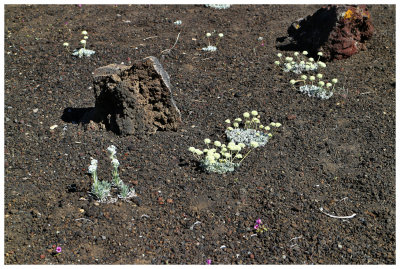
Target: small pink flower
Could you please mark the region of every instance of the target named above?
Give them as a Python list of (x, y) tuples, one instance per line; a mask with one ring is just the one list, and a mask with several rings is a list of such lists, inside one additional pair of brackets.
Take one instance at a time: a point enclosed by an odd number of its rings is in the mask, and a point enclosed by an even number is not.
[(261, 224), (262, 223), (261, 219), (257, 219), (256, 222), (257, 224)]
[(61, 247), (57, 247), (56, 250), (57, 253), (61, 253), (62, 249)]
[(254, 227), (255, 230), (256, 228), (256, 231), (259, 227), (259, 225), (257, 223)]
[(209, 265), (211, 264), (211, 259), (209, 259), (205, 262)]

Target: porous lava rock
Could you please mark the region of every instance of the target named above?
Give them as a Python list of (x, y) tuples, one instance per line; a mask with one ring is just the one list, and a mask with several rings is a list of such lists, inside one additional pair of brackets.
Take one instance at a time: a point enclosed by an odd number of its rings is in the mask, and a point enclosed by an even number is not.
[(341, 59), (347, 58), (359, 52), (366, 49), (365, 41), (372, 37), (374, 29), (369, 11), (365, 5), (328, 5), (318, 10), (312, 15), (297, 20), (290, 25), (288, 29), (288, 37), (277, 38), (277, 48), (283, 50), (307, 51), (314, 56), (320, 51), (324, 53), (324, 60)]
[(94, 71), (94, 84), (95, 108), (84, 116), (83, 122), (87, 122), (93, 129), (93, 124), (104, 125), (106, 129), (110, 130), (119, 135), (144, 135), (153, 133), (159, 130), (176, 130), (181, 122), (181, 114), (173, 99), (169, 76), (156, 57), (151, 56), (136, 62), (131, 66), (120, 64), (112, 64), (99, 68)]

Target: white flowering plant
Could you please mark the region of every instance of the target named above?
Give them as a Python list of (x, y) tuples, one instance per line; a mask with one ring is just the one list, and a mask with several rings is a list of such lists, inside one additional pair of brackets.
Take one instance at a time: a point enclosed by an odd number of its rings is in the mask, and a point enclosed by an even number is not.
[(214, 52), (217, 50), (217, 45), (218, 45), (220, 40), (224, 37), (224, 34), (223, 33), (219, 33), (218, 35), (219, 39), (217, 41), (215, 45), (211, 45), (210, 38), (212, 35), (212, 33), (206, 33), (206, 36), (208, 40), (208, 45), (209, 46), (202, 48), (203, 51)]
[[(84, 57), (82, 56), (90, 57), (93, 53), (94, 55), (95, 51), (87, 49), (86, 50), (87, 39), (89, 38), (88, 36), (88, 32), (84, 30), (80, 33), (84, 36), (83, 39), (79, 42), (84, 46), (78, 50), (76, 49), (75, 49), (72, 54), (73, 56), (77, 56), (80, 58)], [(64, 46), (68, 47), (69, 45), (68, 43), (64, 43)], [(68, 44), (67, 46), (65, 45)]]
[(279, 67), (285, 72), (292, 72), (298, 74), (305, 72), (311, 71), (315, 71), (321, 67), (324, 68), (326, 67), (326, 64), (319, 59), (323, 56), (323, 52), (318, 52), (318, 58), (316, 62), (313, 57), (307, 57), (308, 53), (307, 51), (303, 51), (302, 53), (298, 52), (294, 52), (294, 57), (288, 56), (284, 58), (281, 52), (277, 54), (279, 59), (273, 63), (278, 67)]
[(96, 159), (92, 159), (88, 171), (92, 176), (93, 180), (93, 184), (91, 190), (91, 192), (99, 201), (104, 202), (109, 195), (110, 197), (111, 185), (109, 182), (105, 181), (99, 181), (97, 175), (97, 165), (98, 161)]
[[(306, 94), (310, 97), (316, 97), (322, 99), (329, 99), (333, 95), (335, 88), (336, 83), (337, 85), (338, 79), (334, 78), (329, 82), (323, 80), (323, 74), (319, 73), (315, 76), (310, 76), (302, 75), (300, 80), (290, 80), (290, 84), (296, 89), (295, 85), (300, 82), (303, 82), (303, 85), (299, 87), (299, 91)], [(318, 81), (315, 80), (318, 79)]]
[(231, 121), (230, 118), (224, 121), (229, 125), (225, 132), (229, 141), (233, 141), (236, 143), (243, 143), (249, 147), (252, 141), (257, 142), (259, 146), (264, 146), (269, 140), (273, 135), (275, 128), (281, 127), (281, 123), (276, 122), (272, 122), (268, 125), (264, 125), (260, 123), (260, 116), (257, 111), (253, 110), (252, 112), (243, 112), (243, 121), (241, 118), (237, 118)]
[[(200, 163), (200, 165), (205, 171), (209, 172), (213, 172), (221, 174), (228, 172), (232, 172), (236, 167), (240, 166), (241, 162), (246, 158), (253, 148), (258, 148), (258, 142), (253, 142), (249, 150), (243, 155), (244, 150), (247, 146), (245, 144), (241, 143), (230, 142), (226, 145), (217, 140), (213, 142), (208, 138), (203, 141), (208, 147), (202, 150), (190, 146), (188, 150), (193, 153), (193, 154)], [(210, 147), (211, 144), (214, 147)]]
[(97, 177), (97, 165), (98, 161), (93, 158), (89, 167), (88, 172), (92, 175), (93, 181), (91, 192), (100, 202), (107, 202), (107, 197), (111, 196), (111, 188), (114, 187), (118, 189), (119, 193), (118, 198), (126, 200), (133, 197), (137, 196), (135, 190), (124, 184), (120, 177), (118, 172), (119, 162), (116, 157), (116, 146), (112, 145), (107, 148), (113, 169), (112, 172), (112, 183), (105, 181), (99, 181)]

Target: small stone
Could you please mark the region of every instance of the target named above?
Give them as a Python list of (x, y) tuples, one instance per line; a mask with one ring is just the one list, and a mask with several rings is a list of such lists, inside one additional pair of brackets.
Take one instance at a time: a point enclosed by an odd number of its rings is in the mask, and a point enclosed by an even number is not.
[(255, 257), (255, 256), (252, 252), (250, 255), (251, 260), (252, 259), (256, 258)]
[(173, 203), (173, 199), (169, 198), (165, 201), (167, 201), (167, 203)]
[(50, 129), (52, 130), (58, 127), (58, 125), (54, 125), (50, 126)]
[(40, 256), (41, 259), (44, 259), (45, 257), (44, 253), (43, 255), (42, 253)]
[(352, 253), (352, 249), (348, 248), (347, 251), (348, 253)]
[(298, 117), (294, 114), (290, 114), (292, 115), (288, 115), (287, 118), (289, 120), (293, 120), (297, 118)]
[(341, 249), (344, 247), (340, 244), (338, 244), (338, 248)]
[(34, 109), (33, 110), (34, 113), (38, 112), (38, 108), (36, 108)]
[(78, 210), (81, 212), (79, 213), (84, 213), (86, 211), (83, 209)]

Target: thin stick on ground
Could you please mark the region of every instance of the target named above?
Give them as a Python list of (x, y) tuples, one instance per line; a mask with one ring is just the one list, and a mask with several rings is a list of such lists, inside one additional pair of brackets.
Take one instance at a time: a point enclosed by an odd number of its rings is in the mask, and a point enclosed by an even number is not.
[(321, 206), (320, 210), (322, 213), (328, 216), (333, 218), (344, 219), (352, 218), (356, 216), (356, 214), (354, 214), (350, 216), (335, 216), (327, 213), (323, 211), (323, 209)]
[(161, 54), (165, 52), (168, 52), (169, 53), (176, 45), (179, 39), (180, 33), (180, 31), (177, 36), (176, 40), (173, 46), (169, 49), (167, 49), (162, 51)]

